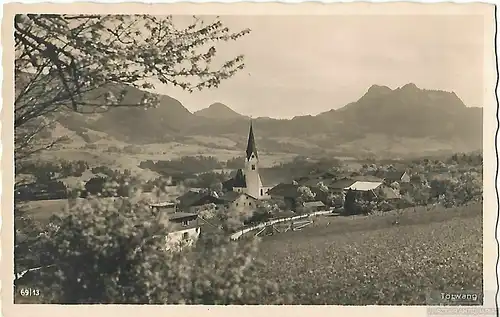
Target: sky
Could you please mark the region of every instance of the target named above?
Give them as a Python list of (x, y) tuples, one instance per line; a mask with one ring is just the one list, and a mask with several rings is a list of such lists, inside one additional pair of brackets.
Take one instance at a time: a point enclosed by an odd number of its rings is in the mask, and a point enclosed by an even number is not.
[[(420, 88), (453, 91), (469, 106), (481, 107), (484, 94), (483, 82), (484, 30), (483, 16), (449, 15), (366, 15), (280, 16), (262, 15), (258, 16), (220, 16), (221, 21), (232, 31), (250, 28), (252, 32), (235, 42), (224, 43), (217, 48), (221, 58), (229, 59), (239, 54), (244, 54), (246, 68), (221, 84), (219, 88), (190, 93), (169, 86), (157, 85), (156, 92), (169, 95), (177, 99), (192, 112), (208, 107), (212, 103), (221, 102), (239, 113), (254, 117), (267, 116), (277, 118), (288, 118), (301, 115), (314, 115), (332, 109), (337, 109), (357, 100), (374, 84), (387, 86), (394, 89), (413, 82)], [(205, 17), (209, 22), (213, 17)]]

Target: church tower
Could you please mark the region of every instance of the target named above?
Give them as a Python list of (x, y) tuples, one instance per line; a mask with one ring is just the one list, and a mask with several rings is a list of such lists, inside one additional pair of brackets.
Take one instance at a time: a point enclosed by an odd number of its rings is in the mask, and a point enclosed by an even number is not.
[(263, 192), (261, 179), (259, 173), (259, 160), (254, 137), (252, 122), (251, 121), (246, 152), (245, 169), (246, 189), (246, 193), (251, 196), (255, 198), (260, 199), (264, 194)]

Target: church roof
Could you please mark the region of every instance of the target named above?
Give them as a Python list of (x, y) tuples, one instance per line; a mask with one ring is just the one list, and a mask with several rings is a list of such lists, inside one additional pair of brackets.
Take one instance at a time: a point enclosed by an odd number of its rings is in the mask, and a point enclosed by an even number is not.
[(223, 187), (228, 190), (232, 190), (233, 187), (242, 187), (242, 188), (246, 187), (246, 180), (244, 175), (242, 169), (238, 169), (235, 176), (232, 178), (224, 182), (223, 183)]
[(251, 158), (252, 153), (258, 158), (257, 150), (256, 147), (255, 140), (254, 136), (252, 123), (251, 122), (249, 131), (248, 142), (246, 152), (246, 156), (247, 160)]

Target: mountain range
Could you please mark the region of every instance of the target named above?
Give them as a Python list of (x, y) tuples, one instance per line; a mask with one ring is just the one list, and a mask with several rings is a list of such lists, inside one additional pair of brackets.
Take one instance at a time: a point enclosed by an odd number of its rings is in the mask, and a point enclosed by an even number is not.
[[(327, 153), (344, 154), (373, 153), (386, 155), (440, 151), (461, 152), (477, 150), (482, 148), (482, 121), (483, 109), (479, 107), (467, 107), (454, 92), (421, 89), (412, 83), (395, 89), (377, 85), (371, 86), (361, 98), (340, 108), (321, 113), (317, 115), (299, 116), (289, 119), (258, 118), (253, 120), (254, 128), (259, 148), (268, 151), (288, 151), (300, 153)], [(100, 114), (85, 115), (73, 113), (66, 114), (58, 121), (65, 127), (74, 131), (91, 130), (106, 134), (120, 141), (135, 144), (162, 143), (182, 140), (191, 136), (204, 136), (223, 137), (234, 141), (238, 149), (243, 147), (248, 132), (249, 118), (234, 111), (228, 106), (218, 102), (204, 109), (191, 113), (177, 100), (167, 95), (159, 95), (160, 105), (156, 108), (147, 109), (136, 107), (119, 107)], [(126, 87), (127, 93), (123, 102), (129, 104), (138, 103), (143, 94), (141, 90), (131, 87)], [(99, 103), (98, 93), (87, 97)], [(109, 87), (105, 89), (115, 90), (121, 87)]]

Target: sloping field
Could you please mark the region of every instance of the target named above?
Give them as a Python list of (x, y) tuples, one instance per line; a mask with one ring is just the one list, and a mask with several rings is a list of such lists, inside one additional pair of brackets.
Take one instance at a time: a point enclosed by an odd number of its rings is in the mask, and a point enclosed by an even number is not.
[[(394, 215), (375, 217), (348, 218), (333, 220), (322, 219), (312, 227), (299, 232), (289, 232), (264, 239), (260, 252), (268, 264), (261, 273), (270, 279), (276, 280), (284, 287), (285, 291), (294, 294), (293, 304), (374, 305), (424, 305), (427, 292), (434, 290), (482, 290), (483, 262), (481, 205), (474, 205), (465, 208), (416, 213), (399, 216)], [(391, 217), (398, 217), (400, 225), (393, 225)]]

